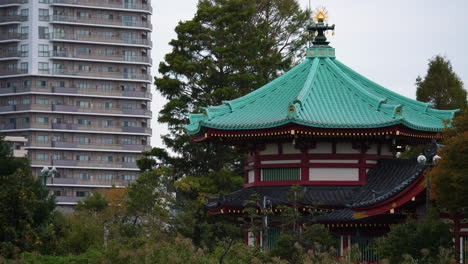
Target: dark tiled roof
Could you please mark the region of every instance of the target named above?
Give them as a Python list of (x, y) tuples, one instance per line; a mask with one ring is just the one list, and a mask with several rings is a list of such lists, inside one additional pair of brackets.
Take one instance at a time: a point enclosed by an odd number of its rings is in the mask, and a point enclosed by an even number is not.
[[(361, 186), (330, 185), (316, 186), (318, 185), (301, 186), (298, 203), (306, 204), (344, 207), (345, 209), (335, 211), (329, 214), (319, 217), (320, 220), (343, 220), (352, 219), (353, 212), (350, 208), (355, 208), (369, 206), (386, 200), (396, 195), (415, 181), (422, 171), (422, 167), (420, 167), (415, 159), (383, 159), (378, 162), (377, 167), (369, 170), (367, 174), (367, 183)], [(250, 199), (254, 193), (260, 197), (267, 196), (273, 206), (288, 203), (290, 192), (290, 186), (263, 186), (261, 187), (255, 187), (245, 188), (229, 194), (214, 198), (209, 198), (206, 206), (210, 209), (214, 209), (224, 206), (231, 206), (238, 207), (245, 206), (246, 201)]]

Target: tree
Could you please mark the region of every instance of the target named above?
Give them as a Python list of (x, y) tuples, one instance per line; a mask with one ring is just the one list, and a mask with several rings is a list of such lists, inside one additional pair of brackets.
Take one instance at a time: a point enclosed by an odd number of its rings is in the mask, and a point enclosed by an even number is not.
[(427, 73), (423, 80), (418, 76), (416, 80), (417, 91), (416, 92), (416, 98), (420, 101), (433, 103), (434, 108), (443, 110), (458, 109), (465, 109), (467, 105), (467, 92), (463, 87), (463, 83), (453, 70), (450, 61), (439, 55), (429, 61)]
[(0, 138), (0, 234), (0, 256), (13, 257), (19, 252), (33, 250), (39, 250), (44, 241), (41, 235), (47, 228), (52, 218), (52, 212), (55, 207), (55, 202), (53, 198), (49, 196), (46, 189), (41, 185), (40, 181), (36, 180), (31, 171), (29, 161), (25, 158), (20, 158), (12, 156), (10, 146)]
[(446, 144), (439, 154), (442, 158), (437, 166), (432, 170), (431, 174), (433, 186), (432, 190), (437, 202), (437, 205), (445, 211), (454, 216), (459, 215), (463, 215), (468, 216), (468, 139), (468, 109), (455, 118), (453, 123), (454, 129), (448, 129), (445, 134), (444, 144)]
[[(163, 143), (177, 155), (171, 155), (163, 149), (154, 149), (151, 154), (155, 156), (159, 163), (172, 168), (174, 181), (185, 177), (204, 178), (199, 181), (190, 179), (186, 182), (204, 185), (199, 190), (209, 190), (210, 195), (219, 194), (221, 190), (230, 192), (240, 187), (242, 170), (242, 156), (232, 147), (219, 144), (192, 144), (190, 138), (183, 130), (183, 125), (187, 124), (185, 113), (202, 111), (202, 107), (221, 104), (223, 100), (230, 100), (244, 95), (265, 84), (292, 67), (303, 50), (307, 41), (304, 30), (309, 17), (308, 11), (303, 11), (295, 0), (199, 0), (197, 11), (193, 19), (181, 23), (176, 27), (177, 39), (171, 40), (172, 52), (165, 55), (165, 61), (159, 65), (159, 72), (163, 75), (155, 80), (156, 88), (168, 101), (159, 114), (158, 121), (169, 125), (170, 134), (163, 136)], [(145, 167), (156, 166), (155, 162), (146, 160)], [(233, 184), (225, 185), (216, 178), (222, 178), (224, 182)], [(200, 240), (192, 236), (195, 242)]]
[(402, 263), (407, 254), (418, 263), (441, 263), (436, 261), (439, 256), (440, 248), (452, 249), (453, 243), (453, 237), (449, 225), (445, 223), (438, 218), (439, 212), (433, 210), (427, 218), (420, 223), (413, 221), (407, 221), (406, 223), (392, 226), (390, 232), (384, 237), (377, 239), (377, 253), (383, 258), (389, 259), (392, 264)]

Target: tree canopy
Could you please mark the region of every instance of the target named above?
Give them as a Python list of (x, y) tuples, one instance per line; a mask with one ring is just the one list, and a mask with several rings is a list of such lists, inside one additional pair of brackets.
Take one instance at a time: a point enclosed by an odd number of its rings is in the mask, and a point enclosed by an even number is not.
[(465, 109), (467, 105), (467, 92), (463, 87), (463, 83), (453, 70), (450, 61), (439, 55), (429, 61), (427, 73), (423, 80), (420, 76), (417, 77), (416, 82), (417, 90), (416, 92), (417, 100), (432, 103), (436, 109), (448, 110), (453, 109)]

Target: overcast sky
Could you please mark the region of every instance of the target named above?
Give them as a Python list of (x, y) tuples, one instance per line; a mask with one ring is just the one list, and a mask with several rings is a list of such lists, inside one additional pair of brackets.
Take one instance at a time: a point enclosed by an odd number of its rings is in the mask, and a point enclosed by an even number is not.
[[(387, 88), (410, 98), (415, 98), (415, 80), (418, 75), (424, 76), (427, 70), (427, 63), (429, 59), (438, 54), (445, 56), (452, 62), (452, 67), (468, 88), (468, 14), (468, 0), (326, 0), (310, 0), (312, 10), (319, 6), (325, 6), (329, 14), (329, 23), (336, 25), (335, 36), (329, 38), (331, 44), (336, 50), (337, 59), (361, 74)], [(152, 19), (154, 29), (152, 33), (153, 45), (152, 55), (154, 64), (152, 70), (153, 75), (157, 75), (157, 69), (165, 54), (171, 51), (168, 41), (176, 37), (174, 29), (178, 22), (191, 19), (196, 11), (197, 0), (152, 0), (154, 11)], [(166, 126), (157, 123), (158, 113), (165, 101), (155, 91), (153, 86), (153, 99), (152, 103), (153, 117), (152, 125), (153, 129), (152, 145), (162, 147), (160, 135), (167, 133)], [(308, 7), (309, 0), (298, 0), (304, 9)]]

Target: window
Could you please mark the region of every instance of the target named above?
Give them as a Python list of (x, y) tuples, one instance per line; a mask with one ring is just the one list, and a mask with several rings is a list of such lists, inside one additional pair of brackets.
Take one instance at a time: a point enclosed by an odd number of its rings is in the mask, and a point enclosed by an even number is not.
[(105, 126), (113, 126), (113, 121), (111, 120), (105, 120), (104, 123)]
[(39, 62), (39, 73), (43, 73), (48, 74), (49, 72), (49, 64), (46, 62)]
[(105, 37), (110, 38), (114, 37), (114, 32), (105, 32)]
[(80, 18), (91, 18), (91, 17), (90, 13), (78, 11), (77, 13), (77, 17)]
[(91, 69), (92, 68), (88, 65), (78, 65), (78, 70), (83, 71), (90, 71)]
[(47, 99), (42, 98), (38, 98), (36, 102), (38, 103), (36, 104), (40, 104), (47, 105), (49, 104), (49, 100)]
[(301, 175), (300, 168), (263, 168), (265, 169), (261, 169), (261, 181), (280, 181), (295, 180), (299, 180), (301, 179)]
[(25, 17), (26, 19), (28, 17), (29, 13), (29, 9), (21, 9), (21, 16)]
[(28, 26), (24, 26), (20, 28), (20, 32), (22, 40), (23, 39), (27, 39), (28, 37), (29, 32), (29, 28)]
[(65, 87), (65, 82), (63, 81), (58, 81), (60, 82), (56, 82), (56, 86), (59, 87)]
[(49, 28), (47, 27), (39, 27), (39, 39), (49, 39)]
[(90, 175), (87, 173), (78, 173), (78, 178), (82, 180), (88, 180), (90, 179)]
[(123, 17), (122, 15), (123, 25), (128, 26), (135, 26), (136, 24), (136, 17), (134, 16), (130, 16), (124, 15)]
[(125, 156), (123, 157), (122, 158), (122, 162), (129, 163), (133, 163), (137, 160), (136, 159), (135, 157)]
[(106, 55), (109, 56), (110, 56), (114, 55), (114, 49), (106, 49), (105, 52), (106, 50)]
[(113, 138), (105, 138), (104, 141), (105, 144), (113, 144)]
[(113, 161), (113, 157), (111, 156), (98, 156), (98, 160), (101, 161), (107, 162), (111, 162)]
[(15, 82), (7, 82), (7, 88), (11, 88), (12, 87), (16, 88), (17, 87), (17, 83)]
[(77, 31), (76, 29), (76, 34), (79, 36), (91, 36), (91, 32), (89, 30), (79, 29)]
[(111, 90), (113, 89), (113, 85), (111, 84), (99, 84), (97, 87), (97, 89), (106, 90)]
[(49, 160), (49, 155), (46, 153), (37, 153), (36, 156), (36, 160)]
[(21, 62), (20, 65), (20, 71), (23, 73), (27, 73), (28, 71), (28, 62)]
[(137, 107), (137, 105), (136, 104), (128, 103), (124, 103), (121, 105), (123, 109), (136, 109)]
[(136, 178), (136, 176), (134, 175), (123, 174), (125, 175), (121, 175), (121, 179), (127, 181), (134, 181)]
[(32, 83), (28, 80), (24, 80), (23, 83), (23, 87), (26, 88), (30, 87), (30, 83)]
[(39, 44), (39, 57), (48, 57), (49, 55), (49, 45), (45, 44)]
[(76, 160), (81, 161), (89, 161), (91, 160), (90, 156), (86, 155), (76, 155)]
[(8, 71), (13, 71), (17, 70), (17, 63), (8, 63), (7, 66)]
[(121, 137), (121, 141), (120, 139), (121, 144), (133, 145), (137, 144), (137, 143), (136, 139), (122, 138)]
[(30, 121), (29, 117), (23, 117), (23, 123), (25, 124), (29, 124), (30, 122)]
[(76, 197), (86, 197), (88, 192), (86, 191), (76, 191)]
[(29, 49), (29, 45), (27, 44), (22, 44), (20, 47), (20, 56), (23, 57), (27, 57), (28, 55)]
[(29, 105), (30, 103), (30, 99), (28, 98), (23, 98), (22, 100), (22, 104), (25, 105)]
[(61, 160), (62, 158), (61, 159), (61, 154), (53, 154), (52, 157), (53, 160)]
[(49, 137), (46, 135), (39, 135), (37, 136), (37, 140), (38, 142), (42, 142), (44, 143), (49, 141)]
[(77, 137), (76, 140), (77, 143), (85, 144), (89, 144), (91, 142), (90, 138), (86, 137)]
[(49, 0), (39, 0), (39, 3), (48, 3), (51, 1)]
[(41, 80), (37, 81), (37, 86), (42, 87), (47, 87), (48, 86), (48, 82), (46, 81)]
[(77, 124), (82, 125), (91, 125), (91, 120), (78, 119), (77, 122)]
[(77, 86), (79, 89), (88, 89), (90, 88), (90, 84), (88, 83), (78, 83)]
[(138, 124), (134, 121), (122, 121), (121, 124), (121, 126), (126, 127), (136, 127), (137, 125)]
[(49, 122), (49, 118), (47, 117), (36, 117), (36, 121), (41, 124), (48, 124)]
[(9, 105), (17, 105), (17, 100), (15, 99), (9, 99), (7, 103)]
[(47, 9), (39, 9), (39, 21), (49, 21), (49, 10)]
[(61, 142), (62, 140), (61, 136), (53, 136), (53, 141), (57, 142)]
[(89, 48), (80, 47), (76, 49), (77, 53), (82, 54), (91, 54), (91, 49)]
[(78, 101), (76, 102), (76, 106), (77, 106), (85, 108), (89, 108), (90, 106), (90, 102), (88, 101)]
[[(60, 190), (55, 190), (54, 189), (53, 194), (55, 197), (59, 196), (63, 196), (62, 195)], [(41, 0), (43, 1), (45, 0)]]

